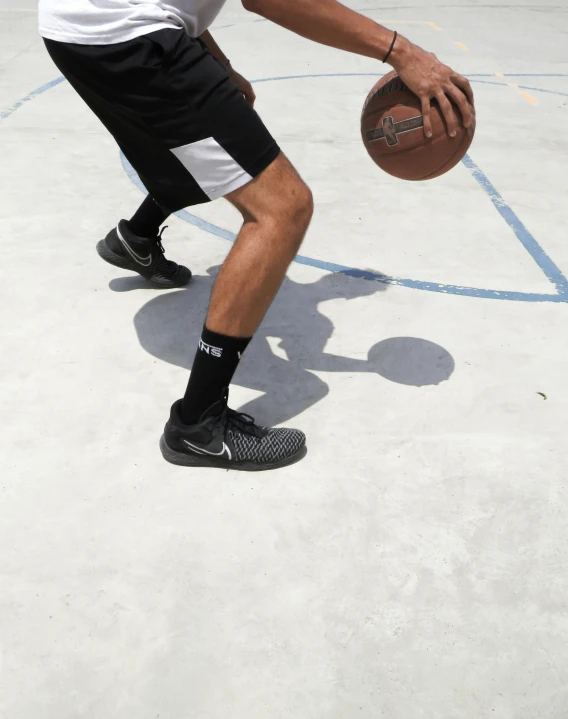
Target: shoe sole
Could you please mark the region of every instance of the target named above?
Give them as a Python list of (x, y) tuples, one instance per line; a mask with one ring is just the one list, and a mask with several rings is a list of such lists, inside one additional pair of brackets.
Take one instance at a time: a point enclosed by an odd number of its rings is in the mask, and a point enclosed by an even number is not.
[(160, 450), (165, 460), (172, 464), (189, 467), (206, 467), (226, 469), (242, 471), (263, 471), (281, 468), (296, 463), (305, 457), (307, 453), (307, 448), (305, 444), (297, 453), (277, 462), (269, 463), (260, 463), (249, 461), (234, 461), (223, 458), (218, 458), (201, 455), (191, 455), (173, 450), (167, 445), (164, 434), (163, 434), (160, 440)]
[(117, 254), (110, 250), (106, 244), (105, 240), (100, 240), (96, 246), (96, 250), (99, 256), (106, 262), (114, 266), (137, 273), (155, 286), (161, 288), (173, 288), (185, 286), (190, 282), (191, 274), (187, 282), (180, 284), (176, 284), (166, 280), (148, 278), (143, 275), (137, 267), (135, 263), (128, 259)]

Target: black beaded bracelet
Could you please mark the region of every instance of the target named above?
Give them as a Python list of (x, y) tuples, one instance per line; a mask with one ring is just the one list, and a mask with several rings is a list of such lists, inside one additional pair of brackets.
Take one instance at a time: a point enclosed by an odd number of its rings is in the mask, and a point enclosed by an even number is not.
[(395, 44), (398, 34), (397, 30), (396, 32), (395, 30), (393, 40), (392, 42), (389, 50), (382, 63), (386, 63), (391, 54)]

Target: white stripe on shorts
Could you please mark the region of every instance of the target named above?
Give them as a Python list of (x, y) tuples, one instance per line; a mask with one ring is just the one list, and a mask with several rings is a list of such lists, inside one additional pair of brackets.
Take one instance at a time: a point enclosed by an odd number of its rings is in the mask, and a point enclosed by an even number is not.
[(193, 142), (170, 150), (182, 163), (199, 185), (205, 194), (212, 200), (219, 198), (235, 190), (249, 182), (253, 179), (227, 152), (213, 137)]

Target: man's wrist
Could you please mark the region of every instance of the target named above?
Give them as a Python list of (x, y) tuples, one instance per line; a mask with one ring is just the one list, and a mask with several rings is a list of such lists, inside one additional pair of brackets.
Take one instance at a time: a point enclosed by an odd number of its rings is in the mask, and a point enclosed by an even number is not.
[(396, 39), (395, 43), (388, 59), (388, 63), (396, 70), (403, 66), (407, 60), (411, 51), (412, 43), (403, 36), (399, 34)]

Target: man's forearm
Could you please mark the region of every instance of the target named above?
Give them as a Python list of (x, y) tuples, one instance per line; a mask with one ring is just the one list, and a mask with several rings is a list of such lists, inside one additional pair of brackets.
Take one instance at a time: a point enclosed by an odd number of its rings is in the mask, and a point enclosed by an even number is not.
[(453, 138), (456, 134), (458, 120), (452, 108), (452, 103), (458, 107), (465, 127), (469, 128), (475, 121), (473, 106), (473, 94), (468, 80), (442, 63), (432, 54), (425, 51), (411, 42), (334, 0), (241, 0), (247, 10), (258, 14), (279, 25), (313, 41), (339, 49), (383, 61), (386, 57), (408, 88), (417, 95), (421, 104), (425, 137), (432, 137), (431, 101), (436, 100), (446, 122), (448, 133)]
[[(382, 61), (389, 51), (393, 38), (393, 32), (333, 0), (243, 0), (243, 4), (246, 9), (313, 41), (347, 51), (377, 59)], [(401, 47), (404, 41), (401, 37)]]

